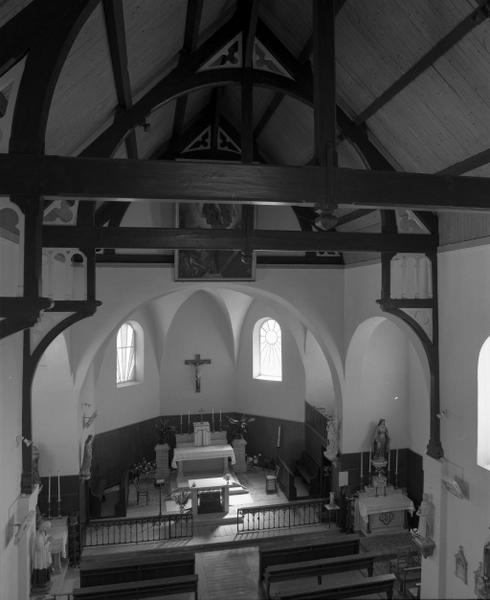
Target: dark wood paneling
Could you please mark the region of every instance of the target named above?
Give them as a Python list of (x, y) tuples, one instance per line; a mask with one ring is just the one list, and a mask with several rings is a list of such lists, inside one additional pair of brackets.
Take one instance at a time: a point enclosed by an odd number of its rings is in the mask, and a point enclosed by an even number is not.
[[(61, 497), (61, 515), (71, 515), (80, 511), (80, 498), (79, 493), (80, 479), (77, 473), (76, 475), (64, 475), (60, 477)], [(58, 485), (57, 474), (51, 477), (51, 511), (48, 510), (48, 477), (41, 477), (41, 483), (42, 487), (39, 494), (38, 503), (39, 508), (43, 516), (47, 516), (49, 513), (53, 517), (58, 516)]]
[[(299, 457), (304, 447), (304, 423), (268, 417), (256, 416), (256, 420), (248, 426), (247, 443), (246, 450), (247, 454), (254, 455), (260, 453), (266, 458), (274, 458), (279, 455), (290, 468)], [(281, 428), (281, 442), (279, 450), (277, 447), (277, 434), (279, 425)]]

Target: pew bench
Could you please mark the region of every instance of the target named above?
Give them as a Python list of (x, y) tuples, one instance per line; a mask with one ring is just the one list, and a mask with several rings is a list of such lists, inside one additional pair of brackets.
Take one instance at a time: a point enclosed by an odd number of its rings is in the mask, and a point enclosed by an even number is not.
[(91, 556), (82, 558), (80, 565), (80, 588), (99, 585), (112, 584), (190, 575), (195, 574), (195, 554), (188, 552), (173, 552), (158, 550), (156, 551), (132, 552), (116, 555)]
[(382, 593), (386, 594), (387, 600), (392, 600), (394, 583), (396, 579), (393, 574), (387, 574), (367, 578), (360, 576), (353, 577), (348, 581), (329, 584), (315, 587), (316, 588), (302, 586), (301, 589), (286, 589), (279, 591), (270, 597), (275, 600), (335, 600), (345, 598), (358, 598), (373, 594)]
[(368, 577), (373, 577), (374, 562), (385, 559), (386, 553), (366, 552), (364, 553), (347, 555), (314, 560), (274, 565), (266, 568), (264, 574), (263, 586), (267, 598), (271, 598), (271, 586), (278, 582), (289, 580), (294, 580), (309, 577), (316, 577), (319, 585), (323, 583), (323, 576), (330, 574), (363, 569), (367, 569)]
[(276, 541), (269, 543), (264, 543), (259, 549), (259, 570), (261, 581), (264, 577), (266, 568), (274, 565), (278, 565), (286, 563), (294, 563), (354, 554), (358, 554), (360, 546), (360, 536), (356, 534), (349, 534), (345, 535), (328, 537), (325, 541), (309, 543), (305, 543), (305, 541), (296, 541), (287, 543), (283, 541)]
[(74, 600), (117, 600), (121, 599), (130, 600), (137, 600), (145, 598), (158, 598), (169, 595), (189, 593), (189, 598), (197, 600), (198, 596), (197, 587), (198, 579), (198, 575), (188, 575), (177, 577), (168, 577), (143, 581), (135, 581), (102, 585), (98, 585), (85, 588), (75, 588), (72, 593)]

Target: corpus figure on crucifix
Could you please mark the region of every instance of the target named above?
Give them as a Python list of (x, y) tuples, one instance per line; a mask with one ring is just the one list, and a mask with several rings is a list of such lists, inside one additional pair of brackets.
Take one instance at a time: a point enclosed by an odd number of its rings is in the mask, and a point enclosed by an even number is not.
[(195, 382), (195, 392), (199, 393), (201, 389), (201, 376), (200, 367), (205, 364), (211, 364), (211, 359), (201, 359), (200, 354), (196, 354), (194, 359), (186, 359), (184, 364), (193, 366), (195, 369), (195, 377), (194, 375)]

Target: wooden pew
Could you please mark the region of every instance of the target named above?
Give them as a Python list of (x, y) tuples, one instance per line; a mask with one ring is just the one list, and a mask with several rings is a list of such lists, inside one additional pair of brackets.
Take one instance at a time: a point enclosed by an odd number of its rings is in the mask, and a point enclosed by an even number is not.
[(192, 593), (197, 600), (198, 596), (197, 587), (198, 579), (198, 575), (187, 575), (179, 577), (168, 577), (143, 581), (128, 582), (105, 585), (98, 585), (85, 588), (78, 588), (73, 590), (72, 594), (74, 600), (110, 600), (129, 599), (138, 600), (144, 598), (155, 598), (180, 593)]
[(80, 565), (80, 587), (84, 588), (90, 586), (147, 580), (190, 575), (195, 574), (195, 554), (188, 552), (157, 551), (129, 552), (123, 554), (103, 555), (95, 555), (82, 558)]
[(263, 544), (259, 549), (259, 571), (261, 579), (264, 577), (264, 571), (269, 566), (292, 562), (296, 563), (306, 561), (359, 553), (360, 536), (356, 534), (347, 534), (343, 535), (326, 537), (325, 541), (309, 543), (302, 541), (296, 541), (287, 543), (283, 541), (276, 541)]
[(322, 577), (329, 574), (362, 569), (367, 569), (369, 578), (373, 576), (374, 562), (386, 559), (386, 553), (367, 552), (314, 560), (274, 565), (265, 568), (263, 584), (267, 599), (270, 597), (270, 589), (272, 584), (282, 581), (299, 579), (305, 577), (317, 577), (318, 584), (323, 584)]
[(354, 578), (347, 582), (328, 585), (324, 585), (320, 588), (303, 588), (300, 590), (284, 590), (272, 596), (273, 600), (323, 600), (349, 598), (357, 598), (372, 594), (381, 593), (385, 593), (387, 600), (392, 600), (393, 596), (393, 587), (396, 579), (393, 574), (387, 574), (367, 578), (360, 576)]

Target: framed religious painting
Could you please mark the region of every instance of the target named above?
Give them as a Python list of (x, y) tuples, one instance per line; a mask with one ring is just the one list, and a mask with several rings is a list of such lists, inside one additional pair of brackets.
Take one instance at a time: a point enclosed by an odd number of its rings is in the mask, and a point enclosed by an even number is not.
[[(198, 249), (194, 250), (175, 250), (175, 279), (179, 281), (220, 281), (224, 280), (233, 281), (253, 281), (255, 277), (255, 266), (256, 260), (254, 252), (246, 252), (238, 250), (225, 250)], [(198, 229), (242, 229), (246, 218), (253, 220), (253, 207), (250, 207), (234, 204), (194, 203), (178, 203), (176, 210), (176, 226), (181, 228)]]

